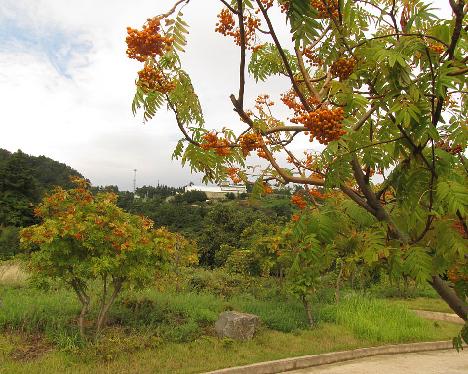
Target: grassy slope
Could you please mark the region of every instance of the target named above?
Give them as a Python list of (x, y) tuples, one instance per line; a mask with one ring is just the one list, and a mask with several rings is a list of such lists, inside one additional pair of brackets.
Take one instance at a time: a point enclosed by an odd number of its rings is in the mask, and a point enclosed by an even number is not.
[(422, 310), (438, 312), (450, 313), (454, 313), (447, 304), (446, 302), (439, 298), (430, 298), (419, 297), (412, 299), (390, 299), (389, 302), (399, 305), (405, 306), (410, 309)]
[[(320, 325), (312, 330), (305, 329), (305, 316), (299, 304), (293, 301), (275, 300), (257, 300), (251, 297), (239, 295), (228, 301), (210, 294), (183, 293), (174, 294), (150, 290), (125, 296), (131, 300), (144, 300), (151, 303), (147, 309), (142, 309), (137, 313), (126, 308), (125, 304), (115, 305), (112, 318), (129, 328), (115, 327), (108, 330), (106, 335), (98, 344), (83, 348), (76, 347), (73, 340), (74, 328), (73, 320), (78, 312), (78, 304), (70, 292), (63, 290), (43, 292), (24, 287), (4, 287), (0, 290), (3, 306), (0, 310), (0, 326), (5, 333), (0, 339), (0, 367), (0, 373), (116, 373), (132, 372), (147, 373), (189, 373), (268, 360), (392, 343), (449, 339), (458, 332), (459, 327), (446, 323), (435, 323), (419, 319), (404, 306), (382, 300), (367, 299), (361, 296), (351, 296), (338, 305), (318, 305), (314, 310)], [(218, 313), (226, 307), (259, 314), (266, 325), (254, 340), (247, 342), (236, 342), (214, 338), (210, 328)], [(31, 336), (46, 336), (47, 340), (31, 343)], [(55, 346), (46, 341), (54, 341)]]
[[(4, 355), (5, 362), (0, 367), (0, 373), (126, 373), (130, 372), (147, 373), (191, 373), (202, 372), (224, 367), (233, 366), (288, 357), (344, 350), (368, 346), (377, 345), (374, 341), (356, 337), (350, 329), (342, 326), (325, 323), (313, 330), (301, 331), (295, 334), (288, 334), (271, 330), (263, 331), (250, 342), (233, 342), (229, 340), (221, 340), (211, 337), (203, 337), (192, 342), (184, 344), (169, 343), (155, 349), (147, 349), (134, 352), (121, 353), (114, 359), (108, 361), (96, 358), (84, 351), (80, 354), (73, 355), (58, 351), (53, 351), (36, 360), (23, 362), (14, 361), (8, 358), (8, 352), (13, 350), (12, 338), (3, 337), (0, 342)], [(446, 323), (441, 323), (436, 336), (432, 336), (435, 340), (449, 337), (455, 335), (456, 328)]]

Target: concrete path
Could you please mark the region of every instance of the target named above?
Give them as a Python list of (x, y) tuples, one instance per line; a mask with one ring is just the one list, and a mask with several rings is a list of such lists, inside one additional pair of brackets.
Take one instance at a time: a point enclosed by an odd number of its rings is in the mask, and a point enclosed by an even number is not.
[(468, 349), (466, 348), (458, 354), (455, 350), (437, 351), (391, 355), (386, 355), (370, 357), (333, 364), (325, 365), (294, 371), (288, 371), (287, 374), (394, 374), (468, 374)]

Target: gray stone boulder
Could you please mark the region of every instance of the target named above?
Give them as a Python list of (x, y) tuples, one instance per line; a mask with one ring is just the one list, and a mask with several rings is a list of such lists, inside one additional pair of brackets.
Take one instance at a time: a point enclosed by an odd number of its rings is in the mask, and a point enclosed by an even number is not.
[(260, 320), (258, 316), (251, 314), (243, 313), (232, 311), (226, 311), (221, 313), (215, 324), (215, 329), (219, 338), (223, 338), (225, 337), (237, 340), (247, 340), (252, 339), (260, 323)]

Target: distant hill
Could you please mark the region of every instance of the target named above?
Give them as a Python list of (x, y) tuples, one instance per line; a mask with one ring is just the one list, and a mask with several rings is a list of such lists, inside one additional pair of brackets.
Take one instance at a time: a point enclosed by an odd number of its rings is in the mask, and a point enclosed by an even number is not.
[(20, 150), (16, 152), (12, 153), (4, 149), (0, 149), (0, 227), (5, 226), (25, 226), (34, 223), (33, 209), (33, 205), (40, 201), (44, 194), (52, 189), (53, 186), (71, 187), (70, 176), (78, 176), (83, 177), (80, 173), (69, 166), (44, 156), (31, 156), (26, 154)]

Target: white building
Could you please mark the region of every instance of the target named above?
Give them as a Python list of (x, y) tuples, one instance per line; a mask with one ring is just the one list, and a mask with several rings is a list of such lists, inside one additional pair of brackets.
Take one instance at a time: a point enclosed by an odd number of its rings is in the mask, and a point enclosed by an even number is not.
[(195, 185), (190, 185), (185, 187), (185, 192), (194, 191), (201, 191), (206, 193), (208, 199), (222, 199), (226, 198), (226, 193), (232, 193), (237, 196), (240, 194), (248, 192), (245, 185), (231, 185), (225, 184), (227, 185), (211, 186), (207, 186), (203, 185), (199, 186)]

